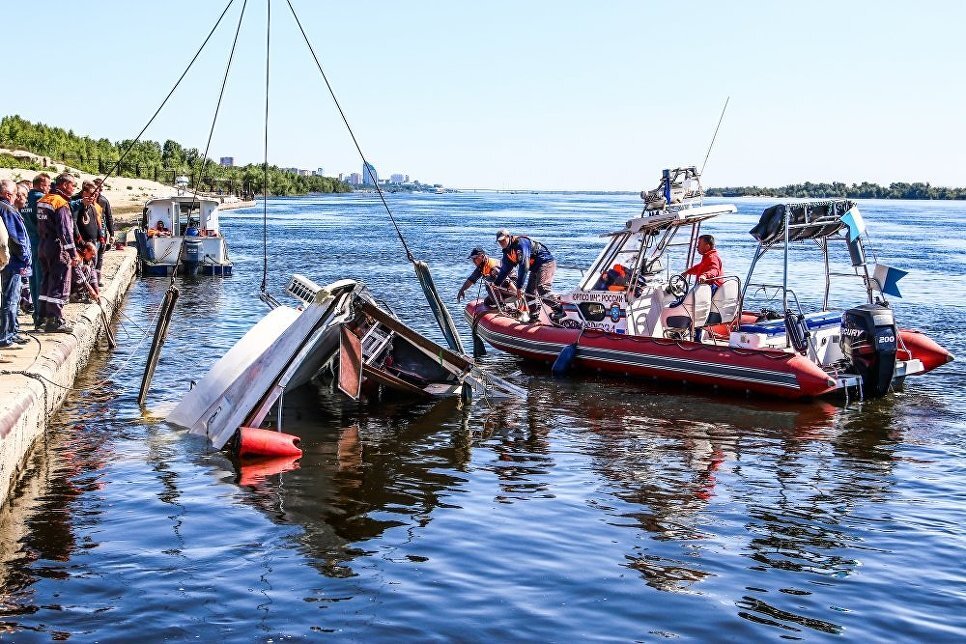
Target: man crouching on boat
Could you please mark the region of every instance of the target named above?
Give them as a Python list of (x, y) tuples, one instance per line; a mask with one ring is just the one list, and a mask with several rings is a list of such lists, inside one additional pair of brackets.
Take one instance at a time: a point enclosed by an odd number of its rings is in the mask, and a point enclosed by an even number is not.
[[(457, 294), (456, 301), (461, 302), (465, 297), (466, 291), (479, 281), (482, 278), (485, 282), (495, 283), (495, 279), (498, 275), (501, 264), (499, 260), (489, 257), (484, 249), (480, 247), (475, 247), (467, 257), (475, 266), (474, 270), (462, 285)], [(493, 306), (495, 302), (492, 296), (488, 295), (483, 302), (487, 306)], [(500, 283), (505, 289), (507, 284)]]
[(515, 267), (518, 273), (514, 284), (511, 280), (511, 287), (515, 286), (516, 291), (523, 291), (527, 297), (530, 318), (536, 320), (541, 310), (541, 300), (552, 299), (551, 291), (556, 265), (555, 259), (545, 245), (528, 237), (512, 235), (507, 229), (500, 229), (496, 235), (497, 242), (504, 251), (500, 270), (494, 282), (501, 285)]

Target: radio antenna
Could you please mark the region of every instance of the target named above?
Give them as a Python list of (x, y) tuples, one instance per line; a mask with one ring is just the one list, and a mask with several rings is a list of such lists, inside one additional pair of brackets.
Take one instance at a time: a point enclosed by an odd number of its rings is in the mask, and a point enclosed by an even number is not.
[(700, 174), (703, 178), (705, 167), (716, 139), (716, 138), (731, 96), (727, 97), (722, 110), (710, 144), (709, 145), (707, 153), (701, 168)]

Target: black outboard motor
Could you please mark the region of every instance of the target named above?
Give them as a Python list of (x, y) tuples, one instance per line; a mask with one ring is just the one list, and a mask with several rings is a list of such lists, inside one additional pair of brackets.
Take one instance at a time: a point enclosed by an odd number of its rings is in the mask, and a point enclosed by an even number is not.
[(892, 310), (883, 304), (865, 304), (846, 311), (843, 315), (841, 330), (841, 346), (844, 354), (851, 362), (857, 374), (861, 377), (866, 397), (881, 397), (887, 393), (891, 385), (895, 370), (898, 332)]

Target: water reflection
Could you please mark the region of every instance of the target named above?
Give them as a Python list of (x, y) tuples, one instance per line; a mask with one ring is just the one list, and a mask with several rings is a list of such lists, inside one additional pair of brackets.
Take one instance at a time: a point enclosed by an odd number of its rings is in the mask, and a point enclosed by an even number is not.
[[(330, 392), (306, 387), (286, 395), (285, 430), (302, 436), (303, 457), (296, 463), (282, 459), (252, 463), (236, 463), (239, 483), (247, 488), (242, 501), (257, 508), (275, 522), (302, 526), (299, 545), (322, 573), (330, 577), (352, 576), (351, 560), (364, 553), (364, 542), (380, 537), (388, 528), (406, 525), (413, 529), (425, 528), (432, 519), (432, 511), (457, 490), (464, 480), (456, 474), (468, 464), (472, 446), (466, 415), (456, 399), (444, 399), (433, 403), (416, 405), (387, 396), (369, 405), (360, 405)], [(281, 467), (280, 472), (269, 472), (272, 467)]]

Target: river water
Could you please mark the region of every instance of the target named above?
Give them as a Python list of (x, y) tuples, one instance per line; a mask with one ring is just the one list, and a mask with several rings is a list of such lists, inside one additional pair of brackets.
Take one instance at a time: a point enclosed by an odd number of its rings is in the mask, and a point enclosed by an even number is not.
[[(592, 375), (558, 381), (504, 353), (490, 351), (483, 364), (530, 390), (527, 402), (480, 401), (464, 410), (453, 401), (415, 404), (387, 398), (360, 405), (314, 387), (289, 394), (284, 428), (303, 437), (304, 457), (296, 464), (241, 469), (197, 439), (158, 422), (189, 386), (267, 310), (256, 297), (262, 270), (262, 211), (257, 208), (224, 213), (223, 223), (235, 263), (234, 277), (186, 279), (146, 411), (135, 403), (146, 347), (141, 335), (167, 287), (166, 280), (139, 280), (125, 303), (118, 352), (95, 358), (53, 424), (0, 523), (0, 641), (228, 640), (336, 639), (501, 640), (821, 639), (962, 641), (966, 634), (966, 468), (966, 379), (956, 361), (923, 378), (910, 378), (904, 390), (876, 401), (781, 403), (676, 386), (659, 387)], [(469, 194), (387, 196), (415, 256), (427, 260), (467, 342), (467, 329), (452, 298), (471, 267), (464, 257), (475, 244), (495, 252), (494, 231), (504, 226), (544, 240), (559, 258), (558, 288), (571, 287), (601, 246), (598, 234), (639, 213), (640, 199), (629, 195)], [(362, 279), (405, 320), (439, 340), (408, 262), (374, 194), (272, 200), (268, 220), (269, 289), (278, 296), (289, 274), (297, 271), (323, 284), (346, 276)], [(919, 328), (961, 357), (966, 354), (963, 337), (966, 238), (966, 203), (861, 201), (878, 261), (910, 271), (894, 304), (902, 326)], [(748, 232), (769, 200), (740, 200), (738, 213), (705, 224), (717, 238), (727, 268), (743, 277), (753, 245)], [(799, 292), (805, 300), (820, 297), (821, 286), (808, 259)]]

